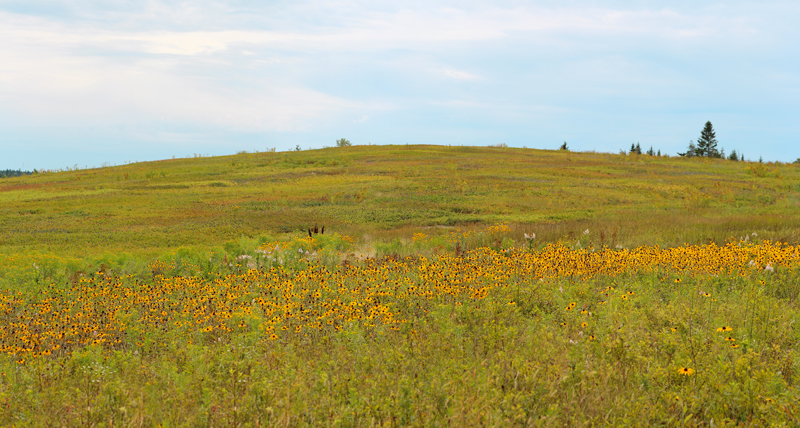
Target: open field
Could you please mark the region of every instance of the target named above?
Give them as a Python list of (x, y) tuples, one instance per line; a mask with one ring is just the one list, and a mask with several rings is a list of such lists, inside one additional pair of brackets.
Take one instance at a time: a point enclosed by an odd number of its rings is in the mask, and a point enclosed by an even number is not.
[(106, 168), (42, 174), (0, 180), (0, 243), (4, 249), (31, 248), (52, 254), (72, 256), (90, 247), (92, 253), (120, 253), (213, 245), (246, 236), (293, 232), (317, 224), (353, 237), (394, 238), (417, 227), (500, 223), (536, 225), (539, 240), (555, 241), (588, 228), (598, 232), (604, 231), (607, 245), (616, 229), (616, 245), (705, 243), (709, 238), (719, 243), (755, 230), (764, 237), (798, 242), (798, 216), (793, 215), (800, 206), (800, 164), (777, 165), (713, 160), (601, 154), (507, 148), (419, 146), (356, 146), (309, 151), (245, 154), (222, 157), (167, 160)]
[[(300, 152), (244, 154), (218, 158), (181, 159), (101, 169), (36, 174), (0, 182), (0, 426), (577, 426), (581, 425), (796, 426), (800, 423), (798, 363), (800, 271), (800, 166), (500, 148), (415, 146), (359, 147)], [(325, 224), (325, 234), (307, 235), (300, 230)]]

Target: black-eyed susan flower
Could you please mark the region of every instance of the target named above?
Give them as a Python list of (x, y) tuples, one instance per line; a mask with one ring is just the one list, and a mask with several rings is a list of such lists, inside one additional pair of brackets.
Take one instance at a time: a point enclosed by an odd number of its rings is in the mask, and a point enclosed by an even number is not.
[(732, 327), (728, 326), (723, 326), (716, 329), (717, 332), (729, 332), (733, 330)]
[(734, 342), (735, 340), (735, 338), (729, 336), (724, 339), (724, 340), (730, 342)]
[(679, 374), (686, 376), (691, 376), (695, 371), (694, 369), (687, 367), (681, 367), (678, 371)]

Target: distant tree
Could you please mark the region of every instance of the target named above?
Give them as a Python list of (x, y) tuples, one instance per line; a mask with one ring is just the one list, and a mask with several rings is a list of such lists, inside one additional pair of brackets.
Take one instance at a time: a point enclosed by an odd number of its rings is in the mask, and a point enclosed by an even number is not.
[(336, 147), (347, 147), (352, 145), (350, 141), (346, 139), (342, 138), (336, 141)]
[(302, 150), (300, 146), (301, 145), (296, 145), (295, 150), (296, 151), (300, 151)]
[(24, 175), (29, 175), (33, 173), (34, 172), (28, 171), (16, 170), (12, 170), (6, 169), (8, 170), (0, 170), (0, 178), (16, 177)]
[(694, 143), (694, 141), (690, 141), (690, 143), (688, 147), (686, 152), (682, 153), (679, 152), (678, 155), (682, 157), (692, 157), (697, 156), (697, 148)]
[(661, 155), (660, 148), (657, 153), (657, 157), (658, 155), (660, 158)]
[(721, 153), (717, 148), (718, 142), (711, 122), (707, 121), (696, 144), (692, 140), (686, 152), (682, 153), (677, 153), (681, 156), (690, 157), (696, 156), (700, 157), (723, 158), (724, 156), (724, 149)]
[(651, 156), (655, 156), (655, 152), (652, 146), (651, 146), (649, 150), (646, 153)]
[(711, 122), (707, 121), (701, 133), (701, 135), (697, 140), (696, 156), (714, 157), (717, 158), (721, 157), (720, 153), (717, 149), (717, 143), (715, 132)]
[(739, 161), (738, 155), (736, 150), (734, 148), (728, 157), (729, 160), (735, 161)]
[(740, 161), (745, 161), (745, 159), (742, 152), (741, 154), (740, 152)]
[(565, 140), (564, 143), (560, 146), (559, 150), (563, 150), (568, 151), (569, 149)]
[(797, 159), (797, 160), (792, 163), (799, 164), (800, 164), (800, 158)]

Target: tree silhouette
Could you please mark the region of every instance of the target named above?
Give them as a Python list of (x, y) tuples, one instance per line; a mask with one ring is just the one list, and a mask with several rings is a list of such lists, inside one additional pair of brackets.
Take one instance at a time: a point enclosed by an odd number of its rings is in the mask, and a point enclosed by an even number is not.
[(692, 140), (686, 152), (682, 153), (677, 153), (681, 156), (692, 157), (694, 156), (719, 158), (723, 156), (717, 148), (718, 142), (711, 122), (707, 121), (696, 144)]
[(696, 155), (698, 156), (713, 157), (718, 158), (722, 156), (717, 148), (716, 136), (711, 122), (707, 121), (701, 133), (701, 135), (697, 140)]

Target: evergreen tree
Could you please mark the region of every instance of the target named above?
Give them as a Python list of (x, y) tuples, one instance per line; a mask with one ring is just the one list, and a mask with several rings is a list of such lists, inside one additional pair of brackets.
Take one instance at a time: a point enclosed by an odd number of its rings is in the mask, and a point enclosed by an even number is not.
[(657, 156), (660, 157), (661, 155), (660, 148), (657, 153)]
[(698, 156), (698, 151), (693, 141), (690, 141), (690, 143), (688, 147), (686, 152), (682, 153), (677, 154), (683, 157), (691, 157)]
[(636, 153), (636, 148), (634, 144), (632, 143), (630, 148), (629, 153), (632, 154)]
[(707, 121), (697, 141), (696, 154), (698, 156), (713, 157), (721, 157), (720, 153), (717, 149), (717, 143), (715, 132), (711, 122)]
[(642, 155), (640, 154), (642, 154), (641, 148), (639, 143), (637, 141), (636, 147), (635, 145), (635, 150), (636, 154)]
[(648, 149), (647, 154), (651, 156), (655, 156), (655, 152), (652, 146), (651, 146), (649, 150)]
[(564, 141), (564, 143), (560, 146), (559, 150), (563, 150), (567, 151), (569, 150), (566, 141)]
[(25, 175), (29, 175), (33, 173), (29, 171), (15, 170), (6, 169), (8, 170), (0, 170), (0, 178), (17, 177)]

